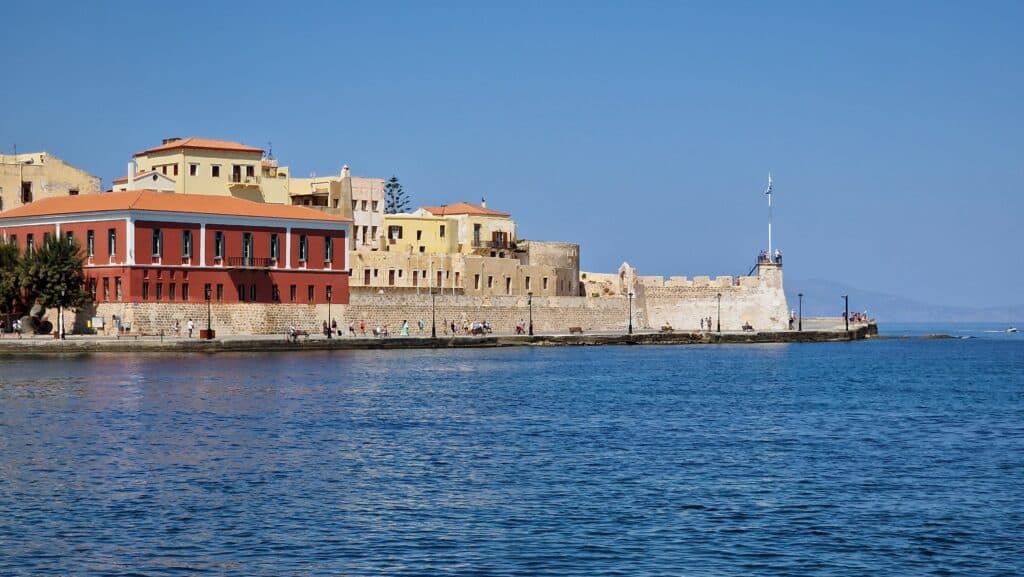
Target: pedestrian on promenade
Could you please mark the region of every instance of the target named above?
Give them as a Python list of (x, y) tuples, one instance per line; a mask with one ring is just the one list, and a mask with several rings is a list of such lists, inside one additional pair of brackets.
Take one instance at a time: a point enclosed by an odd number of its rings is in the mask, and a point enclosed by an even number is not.
[(366, 323), (364, 318), (360, 322), (360, 329), (362, 336), (366, 337)]
[(331, 326), (331, 335), (338, 335), (340, 338), (340, 335), (337, 330), (337, 324), (336, 319), (332, 319)]
[(422, 318), (418, 321), (419, 332), (423, 334), (425, 327), (425, 322)]
[(456, 325), (455, 320), (452, 320), (450, 326), (452, 335), (454, 336), (457, 334), (456, 329)]
[(704, 331), (705, 323), (705, 322), (704, 318), (701, 318), (700, 321), (700, 327), (701, 331)]
[(189, 318), (186, 325), (188, 334), (188, 338), (192, 338), (193, 334), (194, 327), (194, 323), (192, 319), (190, 318)]
[(322, 332), (324, 336), (329, 338), (330, 336), (330, 330), (328, 324), (326, 320), (325, 319), (322, 323)]
[(400, 336), (409, 336), (409, 325), (407, 320), (403, 320), (400, 329)]
[(180, 336), (181, 325), (179, 320), (175, 320), (174, 329), (175, 335), (176, 337)]
[(355, 328), (354, 321), (350, 321), (348, 328), (349, 335), (353, 338), (357, 336)]

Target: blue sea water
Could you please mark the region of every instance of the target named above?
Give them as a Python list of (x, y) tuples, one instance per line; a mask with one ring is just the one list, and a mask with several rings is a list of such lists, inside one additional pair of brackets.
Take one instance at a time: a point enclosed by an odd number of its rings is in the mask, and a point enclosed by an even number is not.
[(888, 340), (849, 343), (650, 347), (537, 348), (200, 355), (97, 355), (63, 358), (0, 357), (0, 575), (1024, 575), (1024, 336), (961, 340)]

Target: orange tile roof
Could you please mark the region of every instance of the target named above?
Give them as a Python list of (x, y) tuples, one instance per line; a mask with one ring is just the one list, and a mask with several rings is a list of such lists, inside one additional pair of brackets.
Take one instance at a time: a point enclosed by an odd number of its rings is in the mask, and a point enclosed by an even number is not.
[(443, 207), (439, 206), (435, 207), (423, 207), (423, 209), (435, 215), (473, 215), (484, 216), (511, 217), (509, 213), (502, 212), (465, 202), (459, 202)]
[(184, 148), (217, 150), (241, 152), (263, 153), (262, 149), (245, 145), (240, 143), (230, 141), (195, 137), (190, 137), (177, 140), (139, 152), (132, 156), (136, 157), (152, 153)]
[(74, 196), (46, 198), (0, 213), (0, 225), (6, 219), (57, 215), (131, 210), (140, 211), (172, 212), (265, 218), (313, 220), (331, 222), (351, 222), (348, 218), (329, 214), (307, 207), (255, 202), (228, 196), (178, 194), (149, 190), (98, 193)]

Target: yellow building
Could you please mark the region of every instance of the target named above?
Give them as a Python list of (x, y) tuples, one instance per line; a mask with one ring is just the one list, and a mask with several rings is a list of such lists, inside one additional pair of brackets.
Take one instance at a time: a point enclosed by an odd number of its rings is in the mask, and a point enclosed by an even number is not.
[(130, 176), (117, 180), (133, 181), (136, 175), (150, 175), (155, 172), (174, 181), (174, 192), (181, 193), (227, 195), (260, 202), (289, 203), (288, 187), (289, 173), (287, 167), (279, 167), (276, 161), (265, 157), (262, 149), (230, 141), (192, 137), (188, 138), (167, 138), (160, 145), (135, 154), (133, 158), (135, 166), (129, 168)]
[(353, 219), (353, 229), (352, 248), (359, 251), (368, 251), (379, 250), (384, 233), (384, 179), (380, 178), (351, 176), (349, 166), (344, 165), (339, 176), (300, 178), (292, 178), (289, 188), (289, 192), (292, 204), (312, 207)]
[(453, 217), (436, 216), (423, 208), (410, 214), (384, 214), (384, 225), (385, 233), (384, 250), (391, 252), (438, 254), (452, 254), (460, 252), (457, 227), (459, 222)]
[(487, 208), (485, 201), (480, 205), (463, 202), (458, 202), (451, 205), (445, 205), (420, 209), (434, 215), (454, 219), (456, 223), (458, 251), (464, 254), (471, 254), (501, 258), (511, 257), (515, 248), (516, 226), (510, 214)]
[(44, 198), (100, 192), (101, 183), (99, 178), (66, 163), (62, 160), (46, 152), (35, 152), (15, 155), (0, 155), (0, 211), (8, 210)]

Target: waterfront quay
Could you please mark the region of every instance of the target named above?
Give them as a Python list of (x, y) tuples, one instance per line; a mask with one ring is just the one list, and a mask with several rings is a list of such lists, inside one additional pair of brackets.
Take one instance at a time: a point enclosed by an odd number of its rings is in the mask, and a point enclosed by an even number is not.
[(529, 346), (671, 345), (830, 342), (865, 340), (878, 334), (877, 325), (873, 323), (851, 324), (849, 332), (839, 318), (836, 322), (819, 322), (816, 327), (801, 330), (759, 332), (747, 331), (679, 331), (665, 332), (644, 330), (632, 333), (611, 331), (592, 332), (583, 334), (557, 333), (531, 335), (493, 334), (482, 336), (445, 336), (434, 338), (428, 336), (350, 337), (315, 334), (292, 341), (285, 335), (239, 335), (206, 340), (168, 335), (122, 336), (69, 335), (63, 342), (44, 335), (18, 337), (7, 333), (0, 340), (0, 354), (71, 354), (91, 352), (262, 352), (310, 350), (473, 348)]

